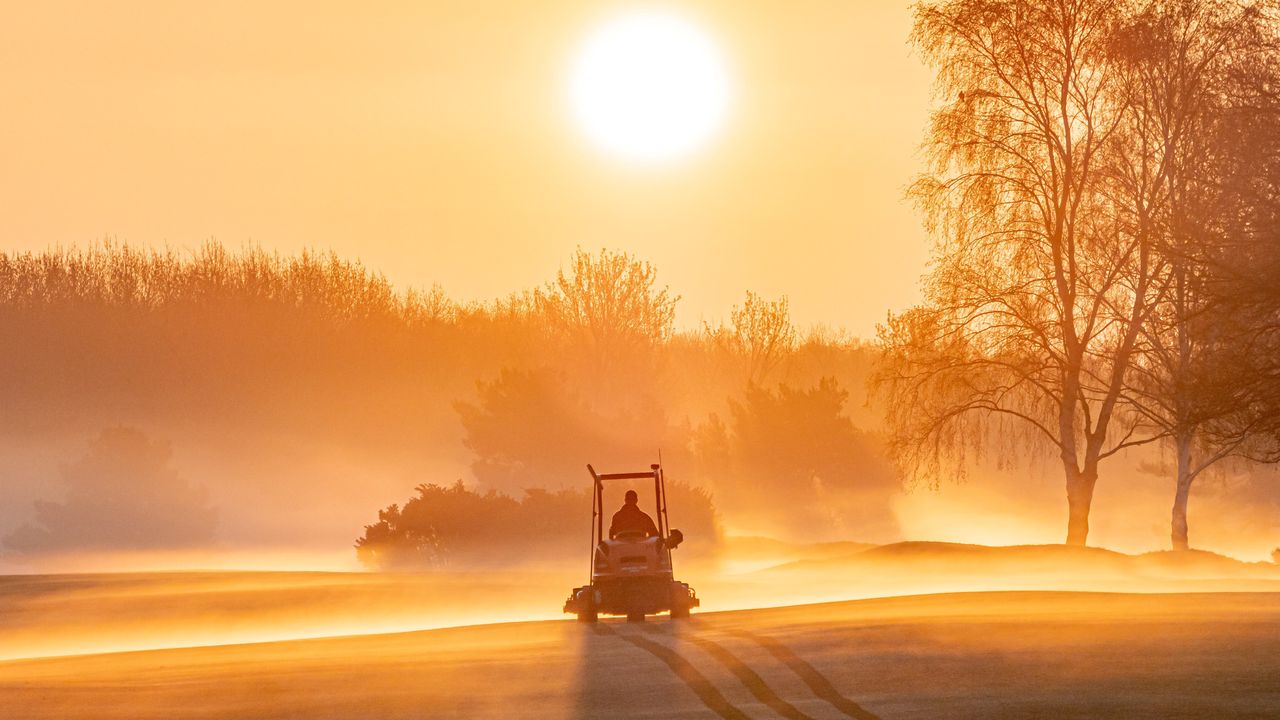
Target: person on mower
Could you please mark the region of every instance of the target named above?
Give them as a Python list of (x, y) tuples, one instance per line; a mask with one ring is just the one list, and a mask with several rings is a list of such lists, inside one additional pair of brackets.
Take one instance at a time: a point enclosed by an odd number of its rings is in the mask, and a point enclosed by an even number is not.
[(635, 490), (628, 490), (625, 495), (623, 507), (613, 516), (609, 532), (610, 539), (614, 539), (623, 534), (637, 534), (646, 537), (655, 537), (659, 534), (652, 518), (638, 507), (638, 496)]

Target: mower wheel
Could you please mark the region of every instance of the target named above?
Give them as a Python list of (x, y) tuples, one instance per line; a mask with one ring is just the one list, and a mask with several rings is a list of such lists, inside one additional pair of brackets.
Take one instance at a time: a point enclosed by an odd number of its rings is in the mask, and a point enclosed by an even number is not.
[(596, 623), (598, 619), (598, 609), (589, 591), (584, 598), (579, 610), (576, 614), (578, 622), (585, 623)]

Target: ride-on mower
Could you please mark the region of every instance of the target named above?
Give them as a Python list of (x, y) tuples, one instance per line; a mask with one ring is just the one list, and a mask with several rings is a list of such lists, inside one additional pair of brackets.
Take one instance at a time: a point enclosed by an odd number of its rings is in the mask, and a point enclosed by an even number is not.
[[(564, 606), (564, 612), (576, 614), (580, 622), (595, 622), (600, 614), (625, 615), (630, 622), (643, 622), (646, 615), (668, 611), (673, 619), (688, 618), (691, 608), (700, 606), (695, 591), (686, 584), (675, 580), (670, 552), (681, 544), (683, 537), (681, 531), (669, 529), (664, 475), (660, 464), (653, 464), (649, 472), (598, 474), (590, 465), (586, 466), (594, 483), (590, 585), (573, 589)], [(603, 486), (605, 482), (616, 480), (652, 480), (656, 501), (657, 535), (650, 537), (644, 532), (621, 532), (607, 538), (604, 528)]]

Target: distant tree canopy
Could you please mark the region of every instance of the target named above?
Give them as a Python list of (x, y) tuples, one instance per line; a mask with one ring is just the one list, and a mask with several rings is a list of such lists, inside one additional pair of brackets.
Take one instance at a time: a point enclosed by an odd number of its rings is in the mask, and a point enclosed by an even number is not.
[[(357, 558), (371, 568), (388, 569), (434, 568), (480, 564), (512, 564), (552, 558), (563, 560), (587, 554), (592, 502), (590, 489), (550, 491), (535, 489), (526, 491), (519, 500), (492, 490), (482, 494), (468, 489), (460, 482), (448, 487), (430, 484), (416, 486), (417, 495), (401, 506), (395, 504), (379, 512), (379, 522), (365, 527), (364, 535), (356, 540)], [(711, 550), (720, 540), (719, 522), (708, 493), (685, 484), (669, 482), (667, 490), (672, 522), (695, 544)], [(642, 503), (652, 515), (647, 495)], [(620, 507), (621, 497), (614, 497)]]
[(605, 249), (594, 255), (579, 248), (572, 258), (568, 271), (559, 270), (555, 280), (532, 294), (536, 310), (547, 325), (555, 350), (566, 353), (557, 364), (575, 371), (592, 396), (602, 392), (610, 395), (614, 403), (627, 403), (636, 390), (643, 392), (649, 388), (635, 386), (636, 381), (653, 376), (656, 352), (671, 339), (674, 329), (674, 307), (679, 298), (658, 285), (656, 267), (629, 255)]
[(593, 255), (579, 248), (573, 255), (568, 272), (560, 270), (554, 281), (535, 293), (535, 298), (551, 324), (560, 331), (584, 340), (593, 353), (602, 357), (638, 347), (652, 347), (668, 341), (673, 333), (674, 306), (680, 297), (669, 295), (667, 288), (658, 288), (656, 267), (631, 255), (605, 250)]
[(559, 373), (548, 369), (531, 371), (503, 370), (495, 381), (479, 383), (479, 399), (477, 404), (461, 403), (457, 407), (465, 434), (464, 443), (474, 454), (473, 473), (487, 487), (515, 493), (531, 488), (575, 487), (587, 482), (586, 465), (589, 461), (602, 468), (612, 465), (633, 465), (643, 468), (655, 461), (660, 450), (669, 449), (674, 457), (681, 457), (685, 443), (684, 432), (669, 425), (666, 416), (651, 397), (644, 407), (590, 407), (574, 385)]
[[(371, 416), (405, 411), (415, 399), (394, 382), (420, 370), (459, 311), (437, 291), (395, 293), (383, 277), (335, 256), (310, 253), (288, 258), (254, 249), (232, 252), (211, 242), (190, 256), (107, 243), (82, 250), (0, 255), (0, 329), (8, 343), (0, 358), (0, 389), (11, 404), (0, 424), (18, 432), (57, 426), (83, 433), (131, 417), (177, 424), (195, 408), (210, 422), (289, 423), (313, 430), (368, 427)], [(439, 376), (428, 372), (412, 384), (434, 384)]]
[[(749, 518), (751, 524), (795, 537), (858, 537), (865, 540), (888, 540), (897, 536), (898, 529), (891, 502), (901, 488), (895, 468), (887, 461), (875, 437), (856, 428), (843, 411), (848, 395), (833, 378), (822, 378), (815, 387), (800, 390), (782, 384), (774, 390), (751, 386), (741, 401), (732, 401), (728, 425), (715, 416), (700, 429), (696, 445), (701, 475), (712, 479), (721, 506), (734, 517)], [(782, 502), (789, 507), (788, 513), (771, 513), (768, 508)]]
[(152, 440), (136, 429), (122, 427), (105, 430), (93, 441), (86, 455), (62, 468), (61, 481), (66, 490), (65, 501), (37, 501), (35, 522), (20, 528), (4, 540), (7, 547), (26, 554), (94, 550), (130, 550), (198, 546), (213, 540), (218, 514), (208, 505), (205, 491), (183, 480), (170, 465), (171, 452), (167, 444)]
[[(491, 302), (458, 304), (439, 291), (397, 291), (378, 273), (328, 254), (279, 255), (252, 248), (230, 250), (212, 242), (193, 252), (159, 251), (106, 242), (77, 250), (0, 254), (0, 332), (7, 344), (0, 356), (0, 394), (7, 400), (0, 435), (17, 443), (73, 443), (122, 422), (166, 429), (168, 436), (209, 456), (235, 458), (238, 468), (223, 478), (232, 497), (261, 498), (229, 509), (240, 528), (256, 522), (277, 538), (289, 521), (273, 510), (297, 497), (322, 505), (313, 465), (303, 467), (284, 458), (332, 457), (369, 470), (359, 485), (330, 477), (323, 491), (347, 503), (385, 504), (400, 477), (439, 467), (472, 466), (477, 487), (522, 497), (526, 488), (582, 488), (588, 461), (602, 469), (648, 467), (660, 449), (671, 479), (707, 487), (692, 453), (695, 429), (744, 398), (748, 367), (758, 367), (756, 378), (803, 388), (831, 375), (845, 388), (862, 388), (877, 350), (831, 333), (796, 334), (783, 301), (766, 301), (752, 295), (732, 312), (734, 342), (722, 342), (703, 329), (678, 333), (672, 324), (676, 297), (664, 287), (653, 265), (621, 252), (578, 252), (548, 285)], [(841, 410), (867, 427), (877, 413), (856, 398)], [(27, 520), (14, 509), (0, 506), (0, 523)], [(772, 513), (791, 513), (790, 506), (767, 501)], [(856, 523), (844, 532), (862, 536)]]
[(79, 250), (53, 250), (42, 253), (0, 254), (0, 307), (9, 311), (38, 309), (53, 312), (89, 306), (159, 310), (183, 307), (206, 315), (212, 307), (224, 310), (273, 305), (298, 315), (349, 321), (381, 318), (409, 323), (437, 321), (451, 317), (455, 309), (436, 288), (428, 293), (394, 291), (383, 276), (370, 272), (357, 262), (343, 260), (331, 253), (304, 252), (291, 258), (251, 248), (235, 253), (216, 243), (207, 243), (188, 258), (171, 251), (144, 250), (109, 242)]
[(740, 372), (747, 386), (764, 384), (783, 361), (794, 353), (797, 342), (797, 333), (790, 317), (788, 297), (784, 296), (776, 300), (767, 300), (749, 290), (742, 305), (735, 305), (730, 311), (730, 323), (728, 327), (706, 327), (707, 333), (719, 343), (728, 348), (733, 356), (740, 358), (744, 367)]

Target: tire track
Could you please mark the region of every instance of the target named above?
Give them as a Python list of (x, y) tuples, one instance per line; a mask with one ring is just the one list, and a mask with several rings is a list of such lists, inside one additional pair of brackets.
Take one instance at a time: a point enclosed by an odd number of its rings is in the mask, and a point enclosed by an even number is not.
[(689, 633), (689, 635), (675, 635), (674, 637), (687, 640), (701, 649), (728, 669), (751, 694), (787, 720), (815, 720), (779, 696), (765, 681), (761, 676), (720, 644), (704, 638)]
[(600, 625), (595, 629), (598, 634), (612, 635), (628, 642), (648, 652), (666, 664), (678, 678), (682, 681), (694, 692), (707, 708), (725, 720), (752, 720), (747, 714), (729, 702), (711, 682), (686, 659), (676, 652), (664, 645), (636, 634), (628, 633), (620, 633), (605, 625)]
[(842, 695), (827, 678), (813, 666), (776, 640), (743, 630), (725, 630), (727, 634), (754, 642), (762, 647), (791, 670), (819, 698), (828, 702), (847, 716), (856, 720), (882, 720), (878, 716), (870, 712), (852, 700)]

